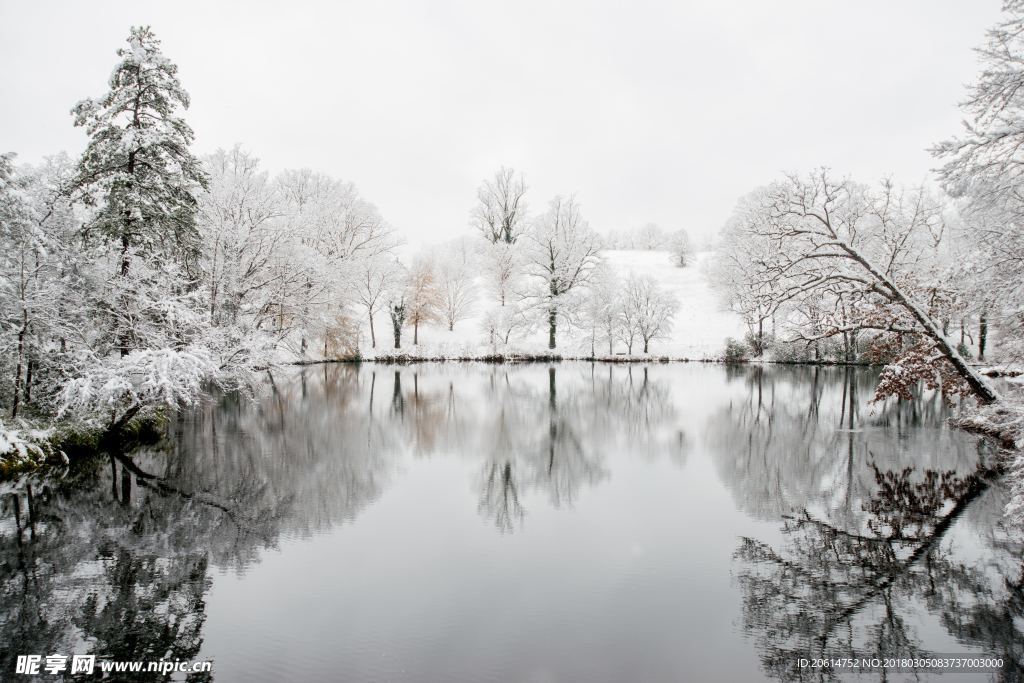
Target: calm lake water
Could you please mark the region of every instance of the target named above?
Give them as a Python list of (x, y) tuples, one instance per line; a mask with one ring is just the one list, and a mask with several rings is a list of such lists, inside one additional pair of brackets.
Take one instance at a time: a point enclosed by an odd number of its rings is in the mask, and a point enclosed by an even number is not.
[(1001, 524), (1008, 487), (992, 473), (996, 454), (988, 443), (943, 426), (949, 412), (935, 396), (901, 405), (871, 406), (874, 374), (864, 369), (562, 363), (536, 364), (328, 365), (275, 374), (259, 402), (225, 399), (174, 420), (165, 444), (76, 466), (62, 478), (27, 478), (4, 487), (0, 528), (0, 679), (12, 680), (16, 654), (89, 653), (113, 660), (213, 660), (212, 673), (188, 680), (245, 681), (747, 681), (820, 677), (798, 667), (798, 658), (978, 653), (1006, 659), (1005, 680), (1024, 677), (1024, 592), (1021, 536)]

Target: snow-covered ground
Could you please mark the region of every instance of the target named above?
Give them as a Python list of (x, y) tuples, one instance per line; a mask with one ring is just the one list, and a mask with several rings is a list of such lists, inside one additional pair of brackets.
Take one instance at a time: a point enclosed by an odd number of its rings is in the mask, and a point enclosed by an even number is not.
[(671, 264), (669, 253), (657, 251), (608, 251), (606, 256), (610, 264), (624, 277), (630, 272), (653, 276), (665, 290), (675, 293), (680, 303), (670, 338), (652, 343), (651, 354), (688, 357), (695, 359), (720, 357), (727, 337), (743, 338), (745, 329), (744, 323), (737, 314), (724, 309), (719, 296), (712, 289), (707, 277), (705, 265), (711, 252), (695, 253), (694, 263), (683, 269)]
[[(666, 251), (626, 251), (604, 251), (604, 256), (621, 278), (632, 272), (651, 276), (667, 291), (674, 293), (680, 303), (669, 338), (651, 342), (650, 356), (693, 359), (720, 358), (726, 337), (743, 337), (744, 325), (737, 315), (724, 309), (709, 283), (704, 265), (709, 257), (708, 251), (697, 253), (692, 264), (682, 269), (673, 265)], [(482, 324), (482, 314), (489, 303), (484, 292), (480, 292), (471, 316), (456, 323), (452, 332), (437, 324), (422, 325), (419, 332), (419, 345), (413, 345), (411, 328), (403, 333), (402, 353), (418, 357), (463, 358), (478, 357), (494, 353)], [(377, 349), (370, 348), (368, 326), (363, 322), (361, 353), (364, 358), (387, 357), (395, 354), (391, 337), (391, 325), (385, 312), (375, 318)], [(536, 330), (512, 340), (508, 346), (498, 351), (508, 354), (549, 354), (546, 327), (539, 325)], [(557, 354), (565, 356), (590, 354), (589, 333), (576, 329), (559, 329)], [(625, 346), (620, 343), (616, 345), (616, 354), (624, 354)], [(599, 346), (598, 355), (608, 350)]]

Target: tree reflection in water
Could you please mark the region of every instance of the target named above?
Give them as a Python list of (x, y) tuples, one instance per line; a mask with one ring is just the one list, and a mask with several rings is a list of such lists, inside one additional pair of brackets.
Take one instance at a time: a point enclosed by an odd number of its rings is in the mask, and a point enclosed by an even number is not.
[[(254, 404), (229, 396), (172, 420), (163, 444), (78, 465), (63, 477), (27, 477), (0, 488), (0, 669), (11, 671), (16, 654), (93, 653), (121, 660), (207, 658), (203, 645), (207, 593), (216, 570), (244, 573), (269, 548), (350, 523), (387, 492), (398, 471), (430, 458), (452, 460), (467, 477), (453, 484), (473, 493), (467, 515), (504, 534), (518, 532), (544, 508), (568, 508), (611, 477), (613, 457), (683, 464), (693, 444), (709, 450), (719, 479), (732, 494), (744, 538), (733, 560), (734, 578), (743, 595), (743, 628), (756, 641), (766, 671), (782, 678), (797, 677), (792, 658), (852, 649), (890, 654), (915, 653), (922, 641), (915, 618), (926, 610), (950, 637), (966, 647), (1004, 656), (1022, 671), (1021, 543), (998, 524), (1005, 492), (995, 477), (995, 458), (974, 440), (935, 427), (949, 411), (933, 396), (914, 403), (868, 409), (870, 373), (818, 368), (733, 369), (711, 368), (568, 364), (555, 365), (330, 365), (267, 377), (267, 394)], [(750, 519), (784, 523), (779, 539), (755, 539)], [(968, 562), (958, 546), (967, 543), (984, 559)], [(642, 567), (646, 556), (628, 554), (624, 565)], [(718, 504), (710, 481), (708, 500), (698, 505)], [(594, 528), (594, 543), (604, 543), (603, 529)], [(727, 562), (733, 535), (723, 556), (705, 560)], [(672, 497), (676, 480), (658, 494)], [(662, 514), (655, 504), (637, 514)], [(701, 466), (685, 475), (709, 476)], [(421, 485), (442, 485), (424, 475)]]
[(580, 373), (548, 366), (542, 392), (527, 377), (514, 381), (515, 371), (505, 367), (495, 367), (487, 384), (486, 413), (478, 417), (484, 426), (478, 433), (485, 439), (478, 448), (486, 456), (480, 475), (479, 509), (501, 532), (512, 532), (526, 515), (523, 499), (528, 491), (541, 492), (553, 508), (573, 504), (583, 486), (594, 486), (609, 475), (604, 463), (609, 452), (617, 450), (642, 456), (667, 454), (681, 464), (685, 456), (687, 443), (665, 382), (652, 379), (647, 367), (588, 366)]
[[(1024, 545), (1003, 526), (1001, 511), (1007, 495), (1000, 481), (1001, 457), (987, 441), (976, 442), (976, 453), (945, 441), (941, 430), (906, 432), (906, 426), (942, 417), (943, 405), (930, 397), (913, 407), (888, 405), (871, 413), (855, 400), (861, 388), (853, 371), (826, 373), (816, 368), (803, 401), (793, 395), (794, 387), (759, 368), (744, 377), (749, 389), (746, 399), (728, 407), (710, 433), (719, 451), (719, 471), (748, 509), (764, 519), (781, 519), (782, 542), (772, 544), (744, 536), (735, 553), (734, 578), (742, 592), (742, 629), (755, 639), (765, 673), (783, 680), (828, 678), (831, 673), (799, 668), (798, 658), (862, 656), (897, 657), (924, 655), (916, 629), (920, 612), (930, 612), (962, 648), (1004, 658), (1008, 666), (1001, 675), (1006, 681), (1024, 678)], [(958, 551), (963, 544), (977, 545), (969, 562)], [(904, 463), (933, 462), (942, 469)], [(886, 442), (895, 430), (900, 439)]]
[(612, 447), (682, 459), (685, 443), (664, 383), (651, 379), (644, 368), (609, 369), (606, 375), (594, 367), (446, 366), (367, 367), (327, 365), (290, 377), (267, 374), (267, 395), (253, 404), (230, 395), (171, 420), (166, 440), (157, 446), (88, 462), (57, 478), (27, 477), (4, 487), (0, 503), (0, 671), (12, 671), (17, 654), (91, 653), (117, 660), (197, 659), (200, 653), (211, 567), (231, 568), (240, 573), (283, 538), (309, 536), (350, 521), (382, 494), (403, 458), (449, 454), (480, 459), (479, 513), (503, 532), (514, 531), (525, 517), (525, 499), (537, 493), (554, 507), (571, 505), (581, 490), (608, 477), (604, 456)]
[[(5, 495), (3, 503), (4, 523), (0, 544), (2, 563), (0, 567), (0, 668), (11, 673), (17, 654), (95, 654), (119, 660), (196, 659), (201, 645), (205, 611), (204, 595), (209, 586), (207, 553), (190, 536), (201, 517), (178, 501), (155, 495), (149, 502), (138, 502), (147, 496), (131, 489), (135, 476), (117, 460), (110, 469), (95, 463), (65, 480), (23, 482), (22, 489)], [(135, 675), (130, 680), (162, 680), (161, 675)], [(189, 681), (209, 680), (209, 674), (191, 674)]]

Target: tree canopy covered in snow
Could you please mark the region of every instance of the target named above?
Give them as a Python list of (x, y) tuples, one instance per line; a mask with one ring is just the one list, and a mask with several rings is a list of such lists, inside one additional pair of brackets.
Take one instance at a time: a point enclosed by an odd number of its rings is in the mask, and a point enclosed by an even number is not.
[(988, 32), (988, 40), (978, 51), (984, 67), (977, 81), (970, 86), (967, 100), (962, 105), (966, 117), (963, 134), (937, 144), (931, 151), (944, 162), (938, 172), (945, 188), (957, 201), (962, 217), (963, 246), (959, 261), (964, 267), (955, 275), (969, 279), (970, 290), (968, 297), (972, 313), (997, 330), (999, 346), (1005, 357), (1019, 363), (1024, 359), (1024, 196), (1024, 154), (1021, 150), (1024, 132), (1024, 1), (1005, 0), (1003, 19)]
[(16, 165), (12, 154), (0, 155), (0, 304), (4, 350), (0, 368), (7, 379), (0, 390), (0, 404), (12, 419), (48, 422), (57, 418), (100, 429), (113, 429), (158, 410), (193, 404), (211, 387), (244, 388), (252, 381), (252, 371), (287, 359), (352, 355), (358, 348), (359, 330), (350, 312), (360, 304), (376, 312), (393, 283), (395, 233), (353, 184), (300, 168), (269, 177), (253, 154), (238, 146), (200, 158), (192, 150), (193, 134), (183, 115), (191, 100), (150, 28), (132, 28), (110, 76), (108, 93), (74, 105), (74, 122), (90, 136), (85, 151), (76, 162), (61, 154), (36, 167)]
[[(2, 339), (0, 405), (21, 437), (59, 419), (108, 430), (161, 410), (194, 404), (210, 388), (244, 389), (257, 371), (278, 363), (417, 352), (424, 338), (451, 341), (461, 358), (503, 354), (528, 339), (544, 336), (540, 353), (650, 354), (679, 342), (672, 334), (690, 304), (669, 281), (707, 277), (748, 330), (745, 342), (729, 344), (731, 351), (788, 360), (875, 361), (886, 365), (876, 397), (907, 396), (918, 383), (991, 402), (1000, 398), (971, 361), (1010, 362), (1024, 359), (1024, 191), (1020, 143), (1024, 136), (1024, 0), (1011, 0), (980, 53), (986, 67), (969, 93), (964, 134), (936, 145), (943, 191), (901, 185), (890, 179), (867, 185), (825, 169), (784, 175), (742, 197), (722, 231), (712, 260), (695, 252), (686, 231), (651, 224), (598, 235), (574, 194), (532, 200), (524, 173), (503, 165), (481, 181), (470, 201), (465, 237), (444, 244), (407, 247), (374, 204), (351, 182), (305, 168), (269, 172), (254, 153), (237, 144), (202, 156), (193, 150), (194, 133), (185, 118), (191, 99), (150, 27), (133, 27), (115, 60), (106, 92), (75, 104), (72, 119), (89, 137), (78, 160), (59, 153), (34, 166), (18, 165), (13, 154), (0, 154), (0, 335)], [(658, 252), (671, 277), (615, 267), (610, 248)]]
[(871, 351), (889, 361), (879, 388), (879, 397), (905, 394), (909, 383), (921, 381), (954, 394), (972, 394), (989, 403), (997, 398), (994, 391), (949, 339), (943, 242), (947, 230), (939, 202), (923, 189), (900, 189), (886, 179), (875, 189), (844, 178), (836, 179), (824, 168), (805, 176), (788, 175), (744, 198), (726, 229), (727, 243), (757, 256), (738, 260), (723, 253), (721, 269), (736, 283), (729, 295), (752, 324), (757, 319), (759, 341), (763, 335), (763, 320), (770, 315), (796, 340), (812, 343), (842, 336), (849, 347), (851, 335), (870, 334)]

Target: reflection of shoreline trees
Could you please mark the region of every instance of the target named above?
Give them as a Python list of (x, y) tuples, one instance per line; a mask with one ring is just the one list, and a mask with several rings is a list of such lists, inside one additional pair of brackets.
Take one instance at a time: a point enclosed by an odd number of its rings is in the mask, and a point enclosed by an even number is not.
[[(196, 659), (202, 643), (201, 633), (205, 617), (204, 595), (209, 586), (207, 553), (202, 549), (202, 539), (194, 539), (197, 511), (181, 505), (181, 501), (131, 490), (134, 475), (114, 463), (112, 471), (96, 462), (62, 481), (37, 480), (3, 496), (0, 542), (0, 644), (0, 669), (11, 672), (18, 654), (90, 653), (119, 660)], [(206, 674), (188, 678), (192, 681), (209, 680)], [(160, 680), (155, 674), (133, 680)]]
[(766, 521), (782, 520), (782, 541), (775, 545), (743, 537), (736, 553), (736, 580), (743, 594), (743, 629), (755, 639), (765, 672), (786, 681), (829, 675), (797, 668), (797, 659), (825, 656), (906, 656), (921, 654), (915, 617), (927, 611), (961, 644), (1003, 658), (1010, 664), (1005, 676), (1014, 681), (1024, 674), (1024, 568), (1020, 560), (1024, 546), (1003, 528), (999, 461), (991, 444), (941, 427), (950, 410), (930, 394), (915, 402), (869, 407), (871, 377), (848, 369), (806, 368), (784, 372), (755, 368), (732, 374), (744, 382), (743, 392), (708, 424), (708, 438), (721, 476), (741, 508)]
[[(584, 487), (596, 485), (608, 475), (604, 463), (609, 451), (615, 448), (657, 456), (666, 453), (678, 458), (685, 445), (665, 383), (650, 378), (647, 368), (619, 368), (597, 371), (594, 365), (557, 366), (447, 366), (442, 373), (436, 366), (414, 365), (387, 371), (390, 397), (389, 410), (374, 417), (385, 421), (394, 438), (416, 457), (439, 453), (456, 453), (483, 458), (477, 479), (479, 512), (503, 532), (513, 531), (526, 516), (526, 499), (535, 493), (542, 494), (553, 507), (571, 505)], [(374, 368), (371, 376), (383, 375)]]
[[(1024, 577), (1020, 542), (989, 549), (1002, 557), (997, 569), (959, 559), (949, 534), (968, 509), (986, 496), (1000, 495), (993, 485), (1001, 472), (997, 466), (980, 465), (976, 471), (965, 475), (929, 470), (917, 475), (909, 468), (896, 472), (878, 472), (878, 488), (865, 507), (869, 514), (863, 527), (853, 530), (818, 519), (806, 511), (787, 518), (781, 528), (785, 539), (780, 550), (751, 538), (743, 538), (734, 556), (740, 564), (735, 577), (743, 596), (743, 629), (756, 639), (766, 673), (784, 680), (798, 680), (812, 675), (798, 667), (797, 659), (836, 656), (897, 657), (928, 656), (918, 644), (911, 616), (924, 607), (961, 643), (1005, 660), (1004, 679), (1017, 681), (1024, 673)], [(998, 525), (998, 516), (988, 523)]]
[(484, 426), (479, 450), (486, 456), (480, 475), (480, 513), (492, 520), (500, 531), (512, 531), (526, 514), (523, 499), (531, 490), (543, 494), (552, 507), (571, 506), (583, 487), (595, 485), (608, 476), (604, 463), (609, 452), (616, 450), (680, 458), (686, 441), (675, 422), (676, 414), (664, 382), (650, 380), (647, 368), (606, 369), (599, 374), (595, 366), (546, 367), (546, 382), (513, 381), (517, 371), (495, 366), (487, 385), (487, 414), (481, 416)]
[(268, 375), (266, 396), (251, 404), (230, 395), (170, 421), (166, 443), (78, 465), (62, 479), (26, 478), (0, 495), (0, 667), (11, 671), (17, 654), (93, 653), (122, 660), (199, 658), (211, 567), (244, 569), (283, 538), (307, 536), (350, 521), (380, 496), (403, 457), (451, 453), (481, 458), (479, 512), (503, 531), (512, 531), (525, 515), (524, 500), (538, 493), (552, 506), (571, 505), (582, 490), (609, 476), (604, 463), (611, 448), (681, 458), (680, 434), (665, 384), (650, 378), (644, 368), (598, 374), (592, 366), (443, 366), (377, 366), (327, 365), (288, 376)]
[[(320, 533), (352, 520), (383, 495), (395, 471), (410, 460), (445, 455), (472, 459), (479, 515), (502, 532), (514, 532), (536, 506), (568, 507), (608, 476), (612, 454), (683, 463), (688, 447), (665, 371), (638, 365), (524, 365), (327, 366), (268, 377), (266, 396), (251, 404), (229, 396), (170, 422), (167, 444), (77, 467), (64, 479), (29, 478), (0, 496), (0, 666), (12, 665), (15, 653), (89, 652), (125, 659), (200, 658), (206, 594), (213, 567), (242, 570), (284, 539)], [(744, 595), (744, 628), (762, 644), (766, 669), (784, 675), (792, 654), (857, 647), (871, 651), (916, 651), (907, 605), (920, 600), (955, 639), (1021, 661), (1021, 544), (998, 530), (1002, 491), (978, 465), (975, 439), (934, 427), (948, 410), (936, 400), (866, 409), (871, 379), (863, 373), (818, 368), (728, 370), (740, 397), (711, 417), (705, 433), (720, 475), (742, 509), (769, 520), (786, 518), (783, 548), (747, 539), (737, 553), (737, 578)], [(964, 564), (951, 541), (968, 526), (991, 561)]]
[(759, 366), (731, 371), (732, 379), (742, 382), (741, 394), (710, 419), (706, 435), (720, 475), (740, 508), (757, 517), (769, 521), (804, 508), (851, 520), (861, 515), (861, 504), (875, 487), (871, 462), (893, 469), (910, 463), (939, 471), (970, 471), (976, 459), (972, 438), (941, 427), (950, 413), (937, 394), (922, 395), (918, 401), (867, 405), (873, 394), (873, 376), (853, 368), (802, 367), (779, 369)]
[[(209, 564), (243, 569), (284, 535), (306, 535), (351, 519), (378, 496), (387, 473), (385, 454), (390, 438), (386, 429), (355, 413), (353, 383), (359, 379), (356, 373), (342, 371), (271, 386), (268, 396), (254, 406), (230, 397), (173, 421), (167, 444), (78, 466), (64, 479), (26, 479), (2, 497), (0, 528), (0, 641), (3, 645), (0, 667), (12, 672), (16, 654), (93, 653), (119, 660), (196, 659), (201, 647)], [(366, 432), (366, 438), (344, 438)]]

